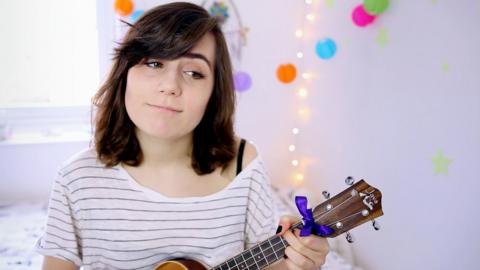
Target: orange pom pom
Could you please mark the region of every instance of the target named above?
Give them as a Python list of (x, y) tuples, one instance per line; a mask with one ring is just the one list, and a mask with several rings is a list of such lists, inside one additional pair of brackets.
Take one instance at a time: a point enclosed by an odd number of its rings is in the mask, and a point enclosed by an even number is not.
[(134, 5), (132, 1), (130, 0), (116, 0), (114, 4), (114, 9), (118, 14), (122, 16), (126, 16), (130, 15), (133, 11), (134, 9)]
[(296, 67), (292, 64), (287, 64), (285, 65), (280, 65), (277, 70), (277, 76), (278, 80), (284, 83), (289, 83), (293, 81), (296, 77)]

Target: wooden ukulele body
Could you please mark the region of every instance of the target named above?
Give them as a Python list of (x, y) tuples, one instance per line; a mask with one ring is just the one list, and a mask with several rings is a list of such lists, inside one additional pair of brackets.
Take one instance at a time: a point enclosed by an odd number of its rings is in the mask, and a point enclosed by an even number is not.
[(171, 260), (163, 262), (158, 265), (153, 269), (156, 270), (206, 270), (209, 269), (205, 267), (205, 266), (198, 262), (193, 260), (183, 259), (174, 259), (176, 260)]

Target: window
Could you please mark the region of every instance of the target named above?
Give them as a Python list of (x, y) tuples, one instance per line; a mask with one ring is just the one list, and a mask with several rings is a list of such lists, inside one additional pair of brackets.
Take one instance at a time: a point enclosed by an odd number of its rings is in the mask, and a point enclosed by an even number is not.
[[(99, 55), (104, 54), (113, 47), (109, 42), (112, 34), (99, 35), (98, 18), (104, 23), (112, 18), (108, 1), (47, 0), (43, 1), (31, 0), (6, 0), (0, 2), (0, 10), (4, 11), (0, 19), (0, 33), (2, 37), (0, 44), (0, 71), (2, 75), (0, 82), (0, 133), (11, 130), (13, 142), (35, 143), (47, 141), (69, 141), (68, 134), (83, 140), (90, 138), (90, 110), (91, 98), (98, 89), (101, 79), (110, 60), (107, 56), (100, 60)], [(109, 30), (108, 24), (101, 29), (105, 32)], [(100, 16), (100, 12), (107, 13)]]
[(97, 34), (96, 5), (95, 1), (54, 0), (46, 1), (26, 0), (20, 1), (0, 1), (0, 9), (4, 11), (0, 19), (0, 31), (2, 38), (0, 45), (0, 58), (2, 62), (0, 69), (2, 76), (0, 83), (0, 108), (68, 106), (88, 105), (99, 84), (99, 58)]

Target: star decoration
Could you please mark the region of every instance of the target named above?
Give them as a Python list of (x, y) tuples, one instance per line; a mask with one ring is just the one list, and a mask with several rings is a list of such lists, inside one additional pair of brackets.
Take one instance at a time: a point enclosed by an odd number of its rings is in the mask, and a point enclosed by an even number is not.
[(388, 43), (388, 39), (387, 30), (385, 28), (381, 28), (379, 31), (378, 36), (377, 34), (376, 40), (377, 44), (381, 47), (383, 47)]
[(448, 175), (448, 165), (453, 161), (447, 158), (443, 155), (443, 152), (440, 148), (437, 152), (437, 155), (432, 158), (431, 159), (434, 166), (434, 174), (436, 175), (441, 174)]
[(334, 4), (334, 0), (325, 0), (326, 6), (330, 8), (332, 8)]
[(442, 66), (442, 70), (445, 72), (448, 72), (449, 70), (449, 64), (448, 63), (444, 63)]

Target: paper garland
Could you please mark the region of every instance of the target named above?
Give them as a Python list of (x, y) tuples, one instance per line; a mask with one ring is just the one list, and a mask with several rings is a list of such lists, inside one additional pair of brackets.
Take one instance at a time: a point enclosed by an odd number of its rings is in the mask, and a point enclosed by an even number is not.
[(114, 5), (114, 10), (121, 16), (126, 16), (130, 15), (133, 11), (134, 9), (134, 5), (132, 1), (130, 0), (115, 0)]
[(234, 87), (236, 91), (241, 92), (242, 92), (246, 91), (251, 88), (252, 82), (251, 76), (246, 72), (240, 72), (235, 72), (233, 78), (234, 76)]
[(277, 69), (277, 79), (283, 83), (290, 83), (294, 81), (296, 77), (297, 72), (296, 67), (292, 64), (283, 64), (285, 65), (280, 65)]
[(317, 42), (315, 49), (316, 49), (316, 54), (322, 59), (329, 59), (333, 57), (336, 53), (337, 49), (336, 43), (330, 38), (325, 38)]

